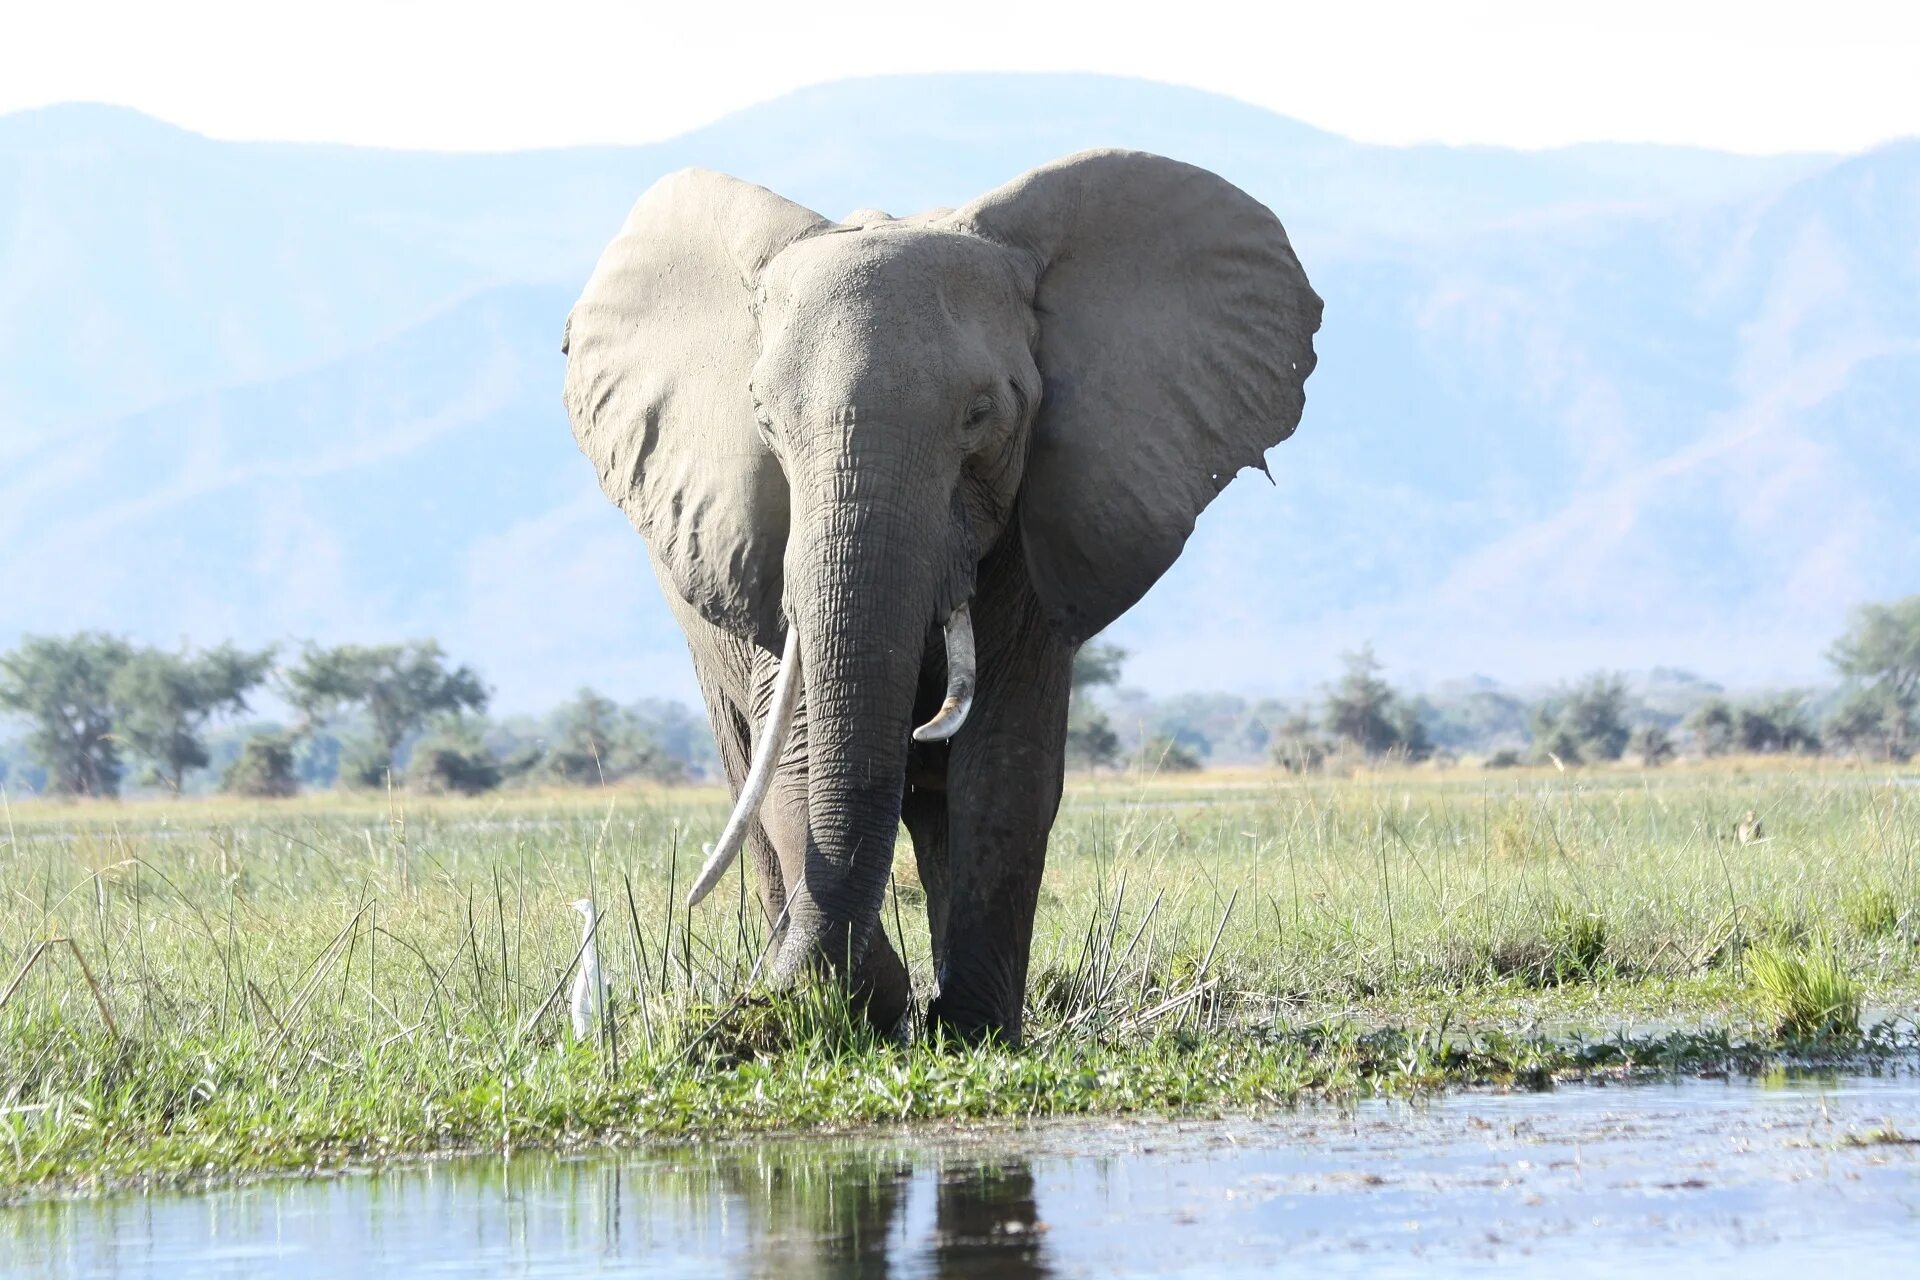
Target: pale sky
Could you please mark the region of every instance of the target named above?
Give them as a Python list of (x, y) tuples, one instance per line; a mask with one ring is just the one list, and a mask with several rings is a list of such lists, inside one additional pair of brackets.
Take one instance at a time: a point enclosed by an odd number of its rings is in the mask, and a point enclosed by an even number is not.
[(1920, 131), (1920, 4), (1910, 0), (1623, 0), (1594, 4), (1537, 0), (1325, 0), (1314, 5), (1196, 0), (1050, 5), (1033, 0), (792, 0), (774, 4), (689, 0), (669, 5), (572, 0), (502, 5), (421, 0), (129, 0), (0, 0), (0, 113), (73, 99), (120, 103), (213, 136), (472, 150), (658, 140), (799, 87), (863, 74), (947, 71), (1086, 71), (1130, 75), (1217, 91), (1365, 141), (1545, 145), (1604, 140), (1693, 144), (1751, 152), (1854, 150)]

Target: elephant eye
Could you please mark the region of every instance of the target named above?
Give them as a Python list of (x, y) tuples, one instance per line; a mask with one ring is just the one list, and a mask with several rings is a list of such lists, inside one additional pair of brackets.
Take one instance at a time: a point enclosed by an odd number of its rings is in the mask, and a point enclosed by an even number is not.
[(964, 420), (964, 425), (969, 428), (978, 427), (993, 415), (995, 404), (993, 398), (987, 395), (982, 395), (974, 400), (969, 408)]

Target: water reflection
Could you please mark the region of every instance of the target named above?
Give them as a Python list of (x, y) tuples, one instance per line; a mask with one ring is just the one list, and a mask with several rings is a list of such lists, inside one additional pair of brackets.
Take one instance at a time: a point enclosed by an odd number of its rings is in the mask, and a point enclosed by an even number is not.
[(0, 1276), (626, 1275), (886, 1278), (1087, 1275), (1264, 1275), (1291, 1265), (1324, 1274), (1446, 1276), (1483, 1271), (1490, 1260), (1533, 1275), (1549, 1260), (1560, 1280), (1657, 1266), (1683, 1249), (1692, 1275), (1804, 1276), (1816, 1263), (1869, 1275), (1909, 1270), (1920, 1190), (1920, 1080), (1905, 1072), (1882, 1078), (1784, 1076), (1762, 1080), (1451, 1097), (1427, 1104), (1365, 1103), (1347, 1112), (1316, 1108), (1216, 1123), (1114, 1122), (966, 1135), (909, 1135), (453, 1161), (335, 1178), (283, 1179), (204, 1192), (28, 1203), (0, 1210)]
[(602, 1274), (734, 1274), (797, 1280), (915, 1276), (1048, 1277), (1044, 1222), (1036, 1202), (1034, 1169), (1022, 1159), (915, 1158), (910, 1147), (778, 1143), (754, 1147), (721, 1147), (628, 1159), (529, 1155), (325, 1179), (266, 1182), (197, 1194), (40, 1201), (0, 1210), (0, 1274), (130, 1276), (328, 1275), (354, 1272), (541, 1275), (568, 1273), (586, 1264)]
[[(854, 1277), (877, 1279), (903, 1274), (1035, 1278), (1051, 1274), (1044, 1261), (1044, 1228), (1035, 1200), (1033, 1171), (1026, 1160), (924, 1162), (918, 1173), (907, 1152), (851, 1153), (763, 1149), (747, 1160), (717, 1162), (715, 1169), (730, 1202), (742, 1213), (747, 1250), (743, 1268), (750, 1274), (791, 1280)], [(920, 1221), (930, 1204), (931, 1223)]]
[(934, 1260), (936, 1273), (947, 1276), (991, 1275), (1022, 1278), (1050, 1276), (1043, 1243), (1045, 1226), (1036, 1207), (1033, 1172), (1026, 1161), (1014, 1161), (1004, 1165), (971, 1167), (940, 1178)]

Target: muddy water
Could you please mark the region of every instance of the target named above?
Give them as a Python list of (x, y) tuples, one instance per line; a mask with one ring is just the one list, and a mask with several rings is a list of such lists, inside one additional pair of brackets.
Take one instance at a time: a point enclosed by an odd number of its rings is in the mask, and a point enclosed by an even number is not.
[(1902, 1076), (1564, 1087), (1544, 1094), (1461, 1094), (1422, 1103), (1378, 1102), (1211, 1123), (1107, 1122), (928, 1136), (893, 1134), (850, 1140), (769, 1142), (590, 1156), (471, 1159), (327, 1179), (273, 1181), (197, 1194), (38, 1202), (0, 1210), (0, 1275), (67, 1276), (567, 1275), (952, 1276), (1523, 1275), (1579, 1276), (1660, 1273), (1848, 1279), (1920, 1274), (1920, 1145), (1889, 1137), (1920, 1134), (1920, 1079)]

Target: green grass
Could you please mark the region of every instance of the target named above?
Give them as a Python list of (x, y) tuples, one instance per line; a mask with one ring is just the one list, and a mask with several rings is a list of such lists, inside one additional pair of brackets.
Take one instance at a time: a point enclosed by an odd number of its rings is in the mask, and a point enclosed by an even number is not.
[(1778, 1034), (1793, 1037), (1842, 1037), (1858, 1034), (1862, 989), (1830, 946), (1820, 945), (1805, 949), (1788, 950), (1767, 946), (1756, 947), (1746, 961), (1760, 995), (1772, 1013)]
[[(1521, 1082), (1623, 1068), (1753, 1070), (1784, 1056), (1913, 1056), (1912, 1010), (1920, 1009), (1920, 791), (1878, 772), (1809, 764), (1793, 770), (1386, 775), (1341, 782), (1249, 775), (1075, 783), (1057, 825), (1029, 979), (1028, 1048), (1018, 1053), (877, 1039), (830, 992), (740, 1000), (766, 939), (743, 880), (733, 879), (690, 916), (678, 905), (700, 844), (725, 818), (724, 796), (698, 789), (443, 800), (360, 795), (259, 803), (12, 804), (0, 834), (0, 1191), (320, 1166), (442, 1150), (602, 1142), (892, 1121), (1261, 1107), (1308, 1095)], [(564, 1005), (582, 895), (601, 903), (600, 957), (615, 990), (612, 1019), (592, 1044), (570, 1045)], [(929, 972), (922, 899), (904, 841), (884, 922), (925, 990)], [(1769, 839), (1742, 846), (1728, 834), (1747, 809), (1763, 815)]]

